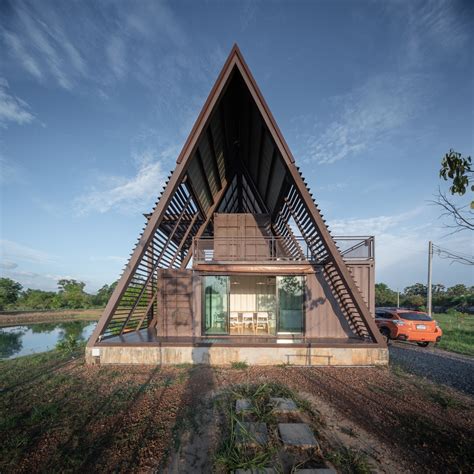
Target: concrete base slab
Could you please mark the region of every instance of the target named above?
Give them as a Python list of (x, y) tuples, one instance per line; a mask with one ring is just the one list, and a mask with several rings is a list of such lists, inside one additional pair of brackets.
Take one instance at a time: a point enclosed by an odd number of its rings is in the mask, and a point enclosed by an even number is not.
[(386, 348), (372, 347), (368, 348), (350, 347), (312, 348), (310, 354), (306, 348), (286, 346), (264, 347), (238, 347), (232, 346), (224, 347), (218, 346), (204, 347), (182, 346), (158, 346), (150, 345), (136, 346), (99, 344), (93, 347), (86, 347), (86, 361), (90, 364), (131, 364), (172, 365), (188, 363), (195, 364), (227, 365), (237, 361), (244, 361), (251, 365), (277, 365), (290, 363), (296, 365), (329, 366), (345, 366), (388, 365), (388, 352)]
[(302, 448), (305, 449), (312, 448), (317, 446), (317, 442), (309, 426), (305, 423), (279, 423), (278, 427), (281, 439), (285, 446)]
[(251, 404), (250, 400), (246, 399), (239, 399), (237, 400), (236, 401), (236, 413), (238, 414), (249, 411), (251, 408)]
[(268, 440), (268, 435), (267, 426), (265, 423), (251, 422), (239, 422), (236, 427), (236, 440), (237, 444), (250, 446), (263, 445), (267, 444)]
[(288, 398), (285, 398), (274, 397), (270, 398), (270, 402), (273, 406), (274, 411), (280, 413), (289, 413), (298, 411), (298, 409), (294, 401)]

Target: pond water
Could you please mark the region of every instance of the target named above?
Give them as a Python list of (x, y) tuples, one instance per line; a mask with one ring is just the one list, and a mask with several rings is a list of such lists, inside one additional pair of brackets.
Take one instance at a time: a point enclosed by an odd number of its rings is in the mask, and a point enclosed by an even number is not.
[(0, 359), (9, 359), (30, 354), (44, 352), (55, 348), (57, 343), (72, 336), (79, 341), (84, 341), (88, 339), (92, 333), (97, 323), (96, 321), (71, 321), (73, 322), (43, 323), (37, 323), (10, 327), (0, 328)]

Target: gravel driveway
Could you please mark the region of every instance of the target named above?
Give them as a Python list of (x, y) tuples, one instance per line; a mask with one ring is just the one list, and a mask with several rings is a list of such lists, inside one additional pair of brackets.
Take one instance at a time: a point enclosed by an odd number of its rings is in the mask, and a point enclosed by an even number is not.
[(390, 360), (390, 364), (397, 364), (407, 371), (427, 378), (435, 382), (447, 385), (474, 396), (474, 358), (451, 353), (435, 348), (423, 348), (407, 343), (393, 343), (389, 346)]

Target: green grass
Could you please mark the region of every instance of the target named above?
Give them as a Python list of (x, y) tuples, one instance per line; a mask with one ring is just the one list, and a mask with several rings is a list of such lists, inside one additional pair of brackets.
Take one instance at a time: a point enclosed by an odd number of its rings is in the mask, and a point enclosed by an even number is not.
[(438, 347), (442, 349), (457, 353), (474, 356), (474, 315), (470, 315), (458, 312), (453, 312), (451, 313), (447, 313), (435, 314), (433, 317), (439, 324), (443, 331), (443, 335), (439, 344)]
[(367, 457), (362, 451), (345, 447), (343, 447), (328, 454), (328, 458), (335, 466), (339, 468), (342, 473), (359, 474), (370, 474), (372, 470)]
[(234, 369), (241, 369), (239, 370), (247, 369), (248, 367), (248, 363), (244, 361), (233, 361), (235, 362), (231, 362), (231, 367)]

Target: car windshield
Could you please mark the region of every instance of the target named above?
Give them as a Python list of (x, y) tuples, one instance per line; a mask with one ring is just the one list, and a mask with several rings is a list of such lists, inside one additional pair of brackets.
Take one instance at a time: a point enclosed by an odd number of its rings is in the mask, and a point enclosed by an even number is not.
[(424, 313), (406, 312), (402, 312), (404, 313), (399, 313), (399, 317), (403, 319), (415, 321), (431, 321), (432, 319), (428, 314)]

